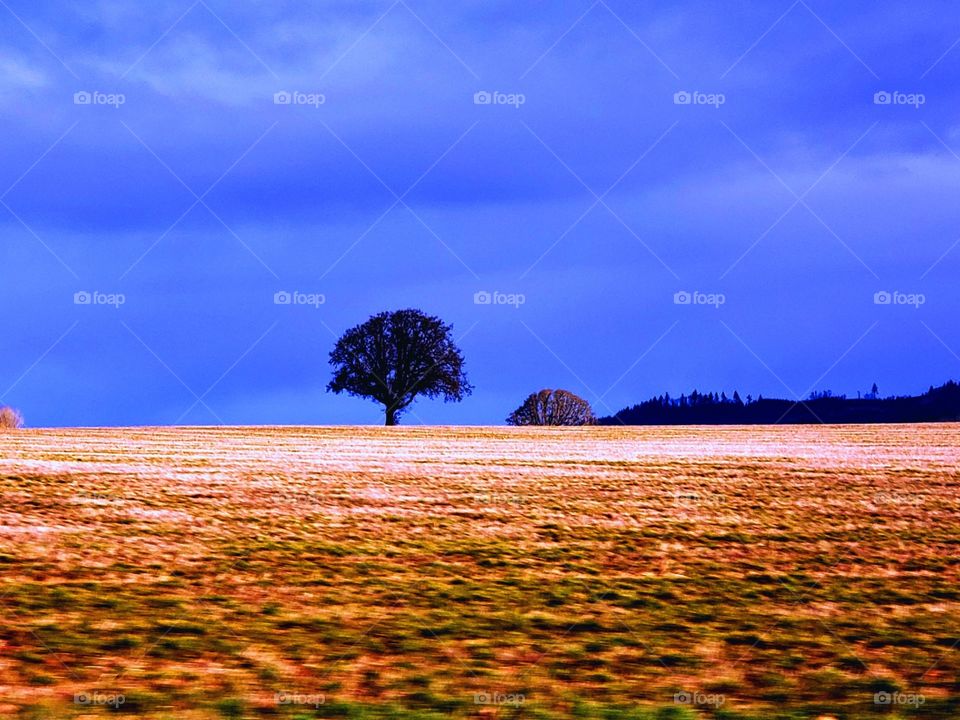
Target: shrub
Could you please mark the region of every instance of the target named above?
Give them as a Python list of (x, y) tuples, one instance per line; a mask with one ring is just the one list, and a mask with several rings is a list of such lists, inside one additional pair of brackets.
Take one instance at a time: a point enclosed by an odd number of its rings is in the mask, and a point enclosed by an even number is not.
[(529, 425), (544, 426), (579, 426), (595, 424), (596, 420), (593, 411), (587, 401), (568, 391), (544, 389), (527, 397), (523, 404), (507, 418), (507, 424), (521, 426)]
[(0, 408), (0, 430), (9, 430), (22, 428), (24, 423), (21, 413), (13, 408), (5, 406)]

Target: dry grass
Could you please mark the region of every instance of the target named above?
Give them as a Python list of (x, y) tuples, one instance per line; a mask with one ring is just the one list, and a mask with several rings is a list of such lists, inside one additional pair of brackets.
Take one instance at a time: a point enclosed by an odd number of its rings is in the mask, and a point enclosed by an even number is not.
[[(432, 717), (835, 718), (960, 717), (960, 492), (960, 425), (821, 428), (469, 429), (259, 429), (27, 430), (0, 438), (0, 717), (57, 718), (106, 715), (111, 708), (72, 702), (78, 692), (103, 703), (123, 694), (120, 715), (155, 718), (277, 717)], [(485, 693), (514, 704), (476, 704), (474, 695)], [(873, 696), (886, 691), (901, 705), (876, 706)], [(681, 692), (696, 694), (700, 706), (673, 702)]]

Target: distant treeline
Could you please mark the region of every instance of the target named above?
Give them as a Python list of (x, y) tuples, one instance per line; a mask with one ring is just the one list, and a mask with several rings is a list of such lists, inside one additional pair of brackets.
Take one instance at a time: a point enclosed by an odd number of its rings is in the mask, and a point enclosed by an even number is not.
[(601, 425), (759, 424), (874, 423), (907, 423), (960, 421), (960, 386), (952, 380), (939, 387), (932, 387), (923, 395), (880, 398), (875, 384), (871, 392), (862, 397), (850, 398), (844, 395), (834, 395), (830, 392), (814, 393), (804, 400), (766, 399), (761, 396), (755, 399), (748, 395), (745, 402), (736, 391), (731, 398), (724, 394), (694, 392), (675, 398), (665, 394), (598, 420)]

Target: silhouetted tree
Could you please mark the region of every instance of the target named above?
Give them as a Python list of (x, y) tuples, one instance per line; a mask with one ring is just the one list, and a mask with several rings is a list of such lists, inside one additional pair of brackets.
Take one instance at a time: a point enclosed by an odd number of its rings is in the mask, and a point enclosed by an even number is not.
[(597, 423), (604, 425), (756, 424), (787, 423), (873, 423), (960, 422), (960, 386), (952, 380), (939, 387), (931, 387), (924, 395), (880, 398), (878, 391), (865, 394), (863, 398), (848, 400), (846, 395), (826, 390), (812, 392), (807, 400), (769, 399), (747, 397), (745, 405), (736, 391), (732, 401), (725, 401), (725, 394), (692, 392), (690, 396), (681, 396), (679, 401), (665, 402), (667, 396), (659, 396), (624, 409), (609, 417), (598, 418)]
[(593, 425), (596, 420), (593, 412), (588, 402), (571, 392), (560, 389), (556, 390), (544, 389), (527, 397), (523, 404), (507, 418), (507, 424), (519, 426), (574, 426)]
[(472, 392), (464, 371), (464, 358), (451, 336), (452, 327), (436, 317), (430, 316), (414, 309), (378, 313), (364, 323), (345, 332), (330, 354), (330, 362), (334, 369), (334, 376), (328, 386), (328, 391), (373, 399), (385, 407), (385, 425), (396, 425), (401, 414), (420, 394), (431, 398), (442, 396), (445, 401), (459, 401)]

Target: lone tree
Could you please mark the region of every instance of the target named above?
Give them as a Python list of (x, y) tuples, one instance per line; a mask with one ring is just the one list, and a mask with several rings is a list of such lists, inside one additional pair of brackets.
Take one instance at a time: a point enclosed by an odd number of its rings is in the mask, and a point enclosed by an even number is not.
[(596, 419), (589, 403), (582, 398), (566, 390), (544, 389), (528, 396), (524, 403), (507, 418), (507, 424), (518, 426), (579, 426), (595, 424)]
[(464, 371), (464, 360), (451, 335), (452, 327), (441, 320), (413, 308), (399, 311), (379, 313), (360, 325), (346, 331), (330, 354), (330, 362), (334, 369), (334, 377), (328, 385), (328, 391), (373, 399), (385, 407), (385, 425), (395, 425), (403, 411), (421, 394), (431, 398), (442, 396), (445, 401), (459, 401), (472, 392)]

